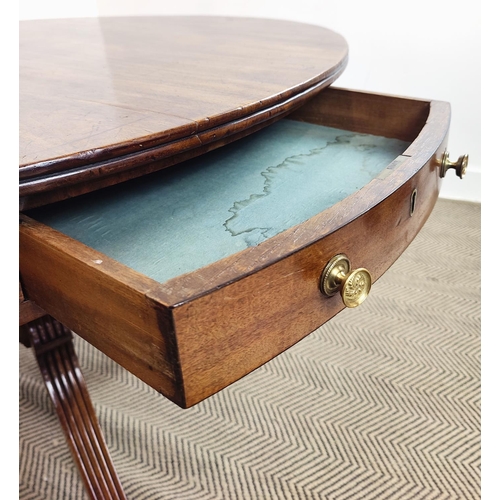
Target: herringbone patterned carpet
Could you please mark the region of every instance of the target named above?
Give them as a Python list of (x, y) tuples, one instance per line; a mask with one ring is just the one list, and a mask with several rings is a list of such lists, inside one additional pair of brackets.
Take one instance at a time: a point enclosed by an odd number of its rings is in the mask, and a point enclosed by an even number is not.
[[(360, 308), (345, 311), (285, 353), (223, 391), (188, 411), (179, 409), (81, 340), (75, 343), (96, 410), (117, 469), (130, 500), (138, 499), (249, 499), (480, 499), (480, 205), (440, 199), (426, 226), (398, 262), (374, 286), (371, 296)], [(86, 498), (30, 350), (20, 347), (20, 499), (75, 499)]]

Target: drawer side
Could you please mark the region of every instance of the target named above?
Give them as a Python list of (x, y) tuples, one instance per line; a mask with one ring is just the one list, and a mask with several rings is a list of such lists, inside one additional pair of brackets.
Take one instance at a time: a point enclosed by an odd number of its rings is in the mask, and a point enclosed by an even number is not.
[(20, 220), (20, 271), (24, 290), (29, 298), (58, 320), (117, 362), (164, 395), (182, 405), (176, 347), (173, 333), (170, 309), (147, 298), (146, 293), (158, 284), (99, 253), (22, 214)]

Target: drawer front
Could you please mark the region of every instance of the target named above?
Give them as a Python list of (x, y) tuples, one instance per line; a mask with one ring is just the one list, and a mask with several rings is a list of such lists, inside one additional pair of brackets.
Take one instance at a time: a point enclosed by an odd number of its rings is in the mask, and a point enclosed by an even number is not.
[(320, 291), (320, 278), (327, 262), (338, 253), (346, 254), (355, 268), (366, 268), (376, 281), (400, 255), (422, 227), (434, 206), (440, 187), (439, 160), (445, 151), (450, 113), (448, 104), (341, 90), (331, 88), (302, 109), (294, 119), (356, 132), (382, 135), (410, 142), (410, 146), (376, 178), (348, 197), (309, 219), (258, 244), (188, 273), (160, 282), (36, 220), (36, 215), (21, 215), (20, 234), (20, 261), (21, 281), (27, 298), (181, 407), (191, 406), (225, 387), (285, 350), (345, 308), (338, 293), (328, 298)]
[[(431, 212), (437, 198), (439, 189), (439, 177), (435, 162), (431, 161), (395, 192), (375, 207), (342, 228), (305, 248), (257, 272), (220, 289), (175, 308), (173, 312), (181, 364), (183, 368), (184, 390), (187, 406), (194, 404), (216, 392), (282, 352), (330, 319), (345, 307), (339, 293), (327, 298), (320, 290), (320, 277), (325, 266), (332, 257), (341, 253), (346, 254), (354, 267), (368, 269), (374, 280), (378, 279), (402, 253), (421, 228)], [(413, 214), (411, 216), (412, 194), (417, 193)]]

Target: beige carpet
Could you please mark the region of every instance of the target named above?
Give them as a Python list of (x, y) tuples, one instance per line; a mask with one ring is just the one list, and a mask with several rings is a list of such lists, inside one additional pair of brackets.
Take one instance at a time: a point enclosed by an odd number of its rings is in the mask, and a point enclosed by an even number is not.
[[(347, 310), (282, 355), (225, 390), (189, 410), (181, 410), (81, 340), (76, 339), (76, 347), (95, 407), (120, 477), (129, 499), (336, 499), (480, 499), (480, 204), (440, 200), (426, 226), (398, 262), (375, 284), (368, 300), (359, 309)], [(20, 347), (20, 499), (78, 499), (86, 497), (30, 350)]]

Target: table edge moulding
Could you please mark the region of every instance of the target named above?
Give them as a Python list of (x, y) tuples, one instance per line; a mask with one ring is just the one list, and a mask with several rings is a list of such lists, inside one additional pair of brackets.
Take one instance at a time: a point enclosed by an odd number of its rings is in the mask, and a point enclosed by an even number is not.
[[(323, 28), (287, 21), (239, 18), (197, 17), (174, 17), (113, 18), (31, 21), (21, 22), (20, 131), (20, 206), (22, 210), (67, 198), (164, 168), (209, 151), (254, 132), (291, 112), (337, 79), (347, 65), (347, 44), (342, 36)], [(64, 43), (64, 36), (72, 36), (72, 44)], [(70, 131), (63, 124), (71, 124), (75, 132)], [(52, 50), (51, 59), (42, 57)], [(56, 124), (63, 130), (47, 128)], [(87, 48), (75, 52), (75, 46)]]

